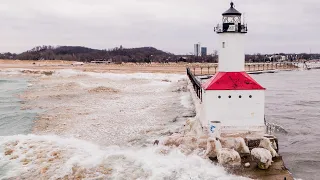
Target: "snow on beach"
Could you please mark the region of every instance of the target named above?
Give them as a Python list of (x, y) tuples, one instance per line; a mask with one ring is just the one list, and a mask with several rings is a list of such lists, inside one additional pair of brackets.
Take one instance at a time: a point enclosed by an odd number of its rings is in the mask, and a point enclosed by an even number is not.
[[(86, 72), (70, 70), (57, 70), (52, 74), (27, 72), (32, 78), (29, 90), (20, 96), (27, 101), (24, 105), (25, 109), (40, 108), (42, 112), (36, 121), (33, 131), (33, 135), (20, 135), (5, 137), (0, 137), (0, 178), (22, 177), (24, 179), (112, 179), (242, 179), (229, 174), (221, 167), (214, 165), (208, 160), (203, 159), (194, 153), (187, 156), (178, 150), (160, 146), (153, 146), (154, 141), (165, 137), (181, 130), (187, 119), (196, 115), (191, 96), (188, 90), (186, 77), (182, 75), (141, 73), (131, 74), (121, 74)], [(9, 74), (19, 74), (12, 69)]]

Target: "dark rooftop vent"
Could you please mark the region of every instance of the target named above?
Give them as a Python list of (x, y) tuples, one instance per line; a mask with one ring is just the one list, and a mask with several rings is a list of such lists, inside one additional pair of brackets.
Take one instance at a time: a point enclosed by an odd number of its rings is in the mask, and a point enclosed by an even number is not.
[(232, 1), (230, 4), (231, 6), (227, 11), (222, 14), (223, 16), (228, 15), (240, 15), (241, 17), (241, 13), (234, 8), (234, 4)]

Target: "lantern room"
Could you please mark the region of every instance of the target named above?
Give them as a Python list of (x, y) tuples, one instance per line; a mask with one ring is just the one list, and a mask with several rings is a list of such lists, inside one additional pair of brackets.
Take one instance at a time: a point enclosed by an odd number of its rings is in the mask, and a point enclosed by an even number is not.
[(239, 11), (234, 8), (234, 4), (232, 1), (230, 4), (230, 8), (225, 12), (222, 15), (222, 25), (218, 24), (215, 28), (215, 31), (218, 33), (232, 32), (237, 33), (247, 33), (247, 26), (243, 24), (242, 25), (241, 19), (242, 15)]

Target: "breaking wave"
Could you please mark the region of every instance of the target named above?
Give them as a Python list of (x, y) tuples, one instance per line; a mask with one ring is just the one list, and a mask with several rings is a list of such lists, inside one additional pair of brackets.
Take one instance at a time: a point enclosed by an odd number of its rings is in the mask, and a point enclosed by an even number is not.
[(115, 146), (106, 147), (104, 148), (88, 142), (76, 139), (66, 139), (55, 136), (17, 135), (16, 136), (0, 137), (0, 179), (16, 178), (19, 177), (23, 179), (58, 179), (60, 178), (67, 179), (155, 179), (226, 179), (230, 180), (235, 179), (248, 179), (229, 175), (222, 167), (216, 166), (209, 161), (203, 159), (196, 155), (192, 155), (186, 156), (177, 149), (170, 149), (162, 146), (139, 148), (122, 148)]
[[(116, 179), (123, 179), (127, 180), (136, 179), (166, 179), (170, 180), (181, 179), (199, 179), (203, 180), (210, 179), (229, 180), (248, 179), (228, 174), (223, 167), (215, 165), (210, 161), (202, 158), (195, 153), (187, 156), (178, 149), (173, 149), (162, 146), (146, 146), (144, 142), (147, 141), (157, 139), (179, 126), (179, 121), (176, 126), (175, 123), (164, 129), (156, 127), (152, 127), (155, 132), (151, 132), (143, 135), (142, 139), (135, 143), (128, 143), (119, 139), (127, 136), (116, 129), (111, 136), (106, 133), (97, 132), (97, 136), (92, 136), (93, 140), (111, 138), (116, 141), (111, 144), (117, 143), (122, 147), (116, 146), (100, 146), (87, 141), (81, 140), (74, 138), (64, 138), (57, 136), (22, 135), (6, 136), (0, 136), (0, 179)], [(142, 73), (126, 74), (98, 73), (77, 71), (73, 70), (57, 70), (47, 79), (61, 77), (71, 77), (72, 81), (59, 81), (59, 85), (53, 84), (53, 89), (58, 92), (57, 96), (61, 96), (61, 93), (65, 91), (74, 91), (77, 89), (95, 90), (92, 92), (110, 92), (109, 86), (122, 91), (133, 93), (140, 92), (143, 87), (143, 93), (154, 93), (159, 91), (163, 92), (166, 96), (171, 97), (172, 93), (176, 97), (178, 91), (180, 99), (176, 102), (169, 102), (175, 105), (175, 111), (179, 110), (178, 105), (189, 111), (193, 109), (192, 97), (189, 93), (186, 87), (187, 83), (184, 76), (180, 75)], [(129, 87), (130, 91), (121, 86), (123, 82), (118, 83), (109, 81), (105, 84), (90, 83), (86, 81), (73, 81), (75, 76), (87, 77), (102, 78), (114, 80), (137, 81)], [(87, 129), (76, 128), (76, 130), (87, 132), (91, 135), (98, 130), (94, 127), (88, 130), (87, 126), (83, 126)], [(149, 107), (149, 104), (145, 104), (143, 99), (135, 101), (135, 106), (140, 105)], [(136, 95), (125, 97), (119, 104), (123, 102), (130, 102)], [(178, 82), (178, 87), (171, 87), (172, 82)], [(23, 70), (12, 70), (12, 72), (23, 73)], [(190, 113), (182, 113), (181, 116), (191, 116)], [(45, 76), (41, 73), (35, 72), (36, 76)], [(156, 98), (148, 95), (147, 100)], [(143, 116), (147, 119), (152, 120), (153, 115), (147, 118)], [(150, 128), (150, 124), (145, 124), (146, 128)], [(135, 136), (137, 131), (133, 128)], [(101, 121), (106, 121), (100, 117)], [(137, 127), (138, 131), (142, 127)], [(151, 120), (151, 124), (155, 124)], [(127, 145), (131, 147), (124, 147)]]
[(134, 73), (128, 74), (130, 73), (123, 74), (107, 73), (87, 72), (80, 71), (69, 69), (62, 69), (64, 70), (59, 70), (55, 71), (54, 75), (58, 76), (69, 77), (81, 75), (85, 75), (97, 78), (105, 78), (115, 80), (127, 80), (136, 79), (155, 80), (163, 80), (163, 82), (170, 81), (177, 81), (186, 77), (183, 75), (155, 73)]

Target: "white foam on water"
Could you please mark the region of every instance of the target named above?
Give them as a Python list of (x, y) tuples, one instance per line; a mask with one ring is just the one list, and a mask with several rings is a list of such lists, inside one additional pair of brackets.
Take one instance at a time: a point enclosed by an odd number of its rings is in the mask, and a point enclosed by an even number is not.
[(18, 75), (23, 73), (21, 71), (26, 69), (16, 68), (8, 68), (6, 69), (0, 70), (0, 74), (7, 75)]
[(72, 179), (94, 179), (98, 178), (109, 179), (199, 179), (224, 179), (228, 180), (237, 179), (248, 179), (230, 175), (221, 167), (213, 165), (210, 161), (203, 159), (196, 155), (192, 155), (186, 156), (176, 149), (170, 149), (163, 147), (129, 148), (121, 148), (113, 146), (103, 148), (91, 143), (84, 141), (70, 138), (66, 139), (55, 136), (17, 135), (16, 136), (0, 137), (0, 165), (1, 169), (5, 169), (5, 173), (0, 171), (0, 179), (12, 178), (19, 177), (25, 179), (40, 179), (38, 178), (51, 179), (63, 178)]
[(83, 75), (83, 73), (85, 72), (76, 70), (70, 69), (63, 69), (59, 70), (56, 70), (53, 74), (54, 76), (63, 77), (70, 77), (79, 75)]
[[(146, 73), (124, 74), (100, 73), (93, 73), (71, 70), (59, 70), (48, 78), (83, 76), (88, 76), (89, 81), (77, 81), (77, 85), (88, 88), (99, 85), (121, 89), (121, 92), (126, 92), (128, 96), (122, 96), (120, 99), (112, 100), (118, 102), (108, 104), (108, 101), (85, 101), (86, 106), (90, 107), (99, 106), (99, 113), (105, 107), (117, 110), (124, 107), (128, 108), (125, 112), (118, 113), (120, 114), (121, 121), (116, 121), (104, 113), (100, 114), (97, 112), (87, 116), (85, 120), (76, 122), (77, 126), (73, 131), (68, 132), (68, 135), (82, 132), (93, 137), (86, 139), (91, 141), (85, 141), (72, 138), (63, 138), (56, 136), (18, 135), (14, 136), (0, 137), (0, 179), (14, 178), (29, 179), (56, 179), (60, 178), (71, 179), (123, 179), (127, 180), (134, 179), (223, 179), (229, 180), (236, 179), (245, 179), (228, 174), (222, 167), (214, 165), (208, 160), (203, 159), (195, 154), (187, 156), (176, 149), (169, 149), (165, 147), (159, 146), (141, 148), (142, 142), (137, 144), (140, 147), (124, 147), (128, 144), (116, 138), (129, 136), (138, 139), (137, 132), (148, 129), (153, 125), (158, 128), (157, 122), (161, 120), (154, 119), (160, 115), (154, 116), (158, 111), (153, 111), (152, 108), (158, 108), (176, 103), (170, 101), (170, 97), (177, 97), (174, 94), (179, 91), (177, 102), (188, 108), (193, 105), (191, 99), (189, 92), (184, 92), (183, 87), (171, 87), (175, 82), (186, 83), (186, 81), (178, 81), (187, 78), (182, 75), (154, 74)], [(99, 146), (90, 142), (96, 140), (100, 141), (111, 138), (118, 142), (112, 142), (112, 144), (118, 143), (122, 147), (112, 146)], [(133, 132), (123, 135), (122, 131), (116, 130), (111, 132), (115, 134), (107, 134), (111, 131), (106, 127), (111, 127), (115, 128), (120, 127), (123, 132)], [(159, 138), (161, 132), (157, 132), (151, 137), (146, 134), (143, 138), (152, 139)], [(92, 126), (88, 122), (88, 117), (96, 120), (92, 122), (99, 124), (99, 128)], [(131, 126), (126, 129), (122, 126), (122, 121), (126, 122), (130, 122), (135, 126)], [(161, 105), (157, 106), (144, 102), (153, 102), (155, 99)], [(100, 81), (101, 79), (91, 80), (95, 78), (111, 79), (111, 81)], [(129, 108), (128, 102), (136, 102)], [(162, 92), (163, 97), (156, 93), (158, 91)], [(162, 128), (169, 129), (171, 127), (166, 127), (158, 126)], [(129, 92), (124, 88), (130, 88)], [(112, 113), (114, 111), (102, 111)], [(130, 117), (129, 121), (127, 121), (126, 117)], [(97, 137), (92, 136), (94, 132)], [(138, 121), (131, 121), (135, 118)], [(97, 80), (100, 84), (95, 84)], [(141, 107), (146, 107), (142, 111)], [(130, 84), (126, 82), (135, 82)], [(51, 79), (48, 83), (52, 83)], [(112, 125), (109, 126), (109, 121)]]
[(174, 82), (176, 82), (181, 79), (185, 78), (185, 76), (183, 75), (172, 74), (156, 73), (127, 73), (123, 74), (109, 73), (86, 72), (69, 69), (62, 69), (64, 70), (59, 70), (55, 71), (54, 75), (59, 76), (66, 77), (70, 77), (80, 75), (86, 75), (97, 78), (105, 78), (115, 80), (127, 80), (136, 79), (155, 80), (168, 80)]
[(181, 104), (186, 108), (190, 109), (194, 107), (192, 98), (189, 92), (184, 92), (182, 96), (181, 94), (180, 100)]
[[(192, 104), (193, 102), (196, 113), (196, 117), (195, 118), (199, 120), (200, 120), (201, 109), (201, 105), (202, 103), (200, 99), (198, 98), (196, 93), (193, 88), (192, 84), (190, 80), (187, 80), (188, 83), (187, 88), (190, 94), (191, 100), (192, 98)], [(203, 123), (202, 125), (204, 125)]]

